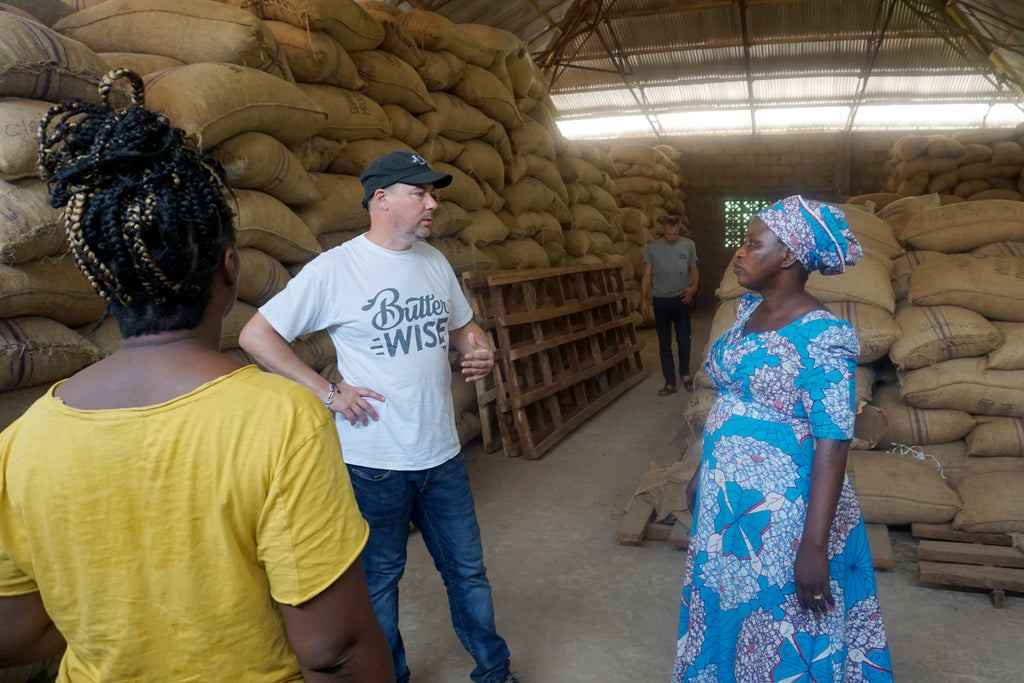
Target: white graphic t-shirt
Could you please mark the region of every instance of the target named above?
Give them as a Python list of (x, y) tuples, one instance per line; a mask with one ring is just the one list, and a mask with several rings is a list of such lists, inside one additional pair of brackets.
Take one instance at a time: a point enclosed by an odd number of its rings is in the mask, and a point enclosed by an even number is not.
[(281, 292), (259, 309), (265, 318), (289, 342), (298, 336), (326, 328), (337, 351), (338, 365), (347, 385), (372, 389), (385, 397), (385, 402), (367, 399), (378, 413), (378, 420), (352, 426), (342, 415), (335, 415), (345, 463), (382, 469), (421, 470), (439, 465), (454, 456), (460, 448), (454, 420), (449, 361), (449, 330), (461, 328), (472, 320), (472, 311), (448, 262), (435, 248), (420, 242), (407, 251), (394, 251), (375, 245), (364, 234), (322, 254), (305, 266)]

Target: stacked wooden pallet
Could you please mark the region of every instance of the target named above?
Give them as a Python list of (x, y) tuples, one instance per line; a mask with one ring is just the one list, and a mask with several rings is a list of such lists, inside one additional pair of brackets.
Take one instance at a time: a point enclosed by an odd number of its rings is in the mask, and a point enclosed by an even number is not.
[(969, 533), (956, 530), (949, 524), (924, 524), (914, 523), (911, 529), (913, 535), (921, 539), (918, 547), (919, 575), (922, 583), (940, 587), (989, 591), (995, 607), (1002, 607), (1005, 593), (1024, 593), (1024, 553), (1014, 547), (1010, 536), (1002, 533)]
[(618, 263), (562, 268), (466, 273), (464, 279), (478, 321), (490, 334), (497, 354), (493, 383), (478, 383), (484, 446), (493, 448), (495, 423), (505, 455), (537, 459), (584, 421), (647, 376), (641, 358), (640, 345), (629, 309), (622, 268)]

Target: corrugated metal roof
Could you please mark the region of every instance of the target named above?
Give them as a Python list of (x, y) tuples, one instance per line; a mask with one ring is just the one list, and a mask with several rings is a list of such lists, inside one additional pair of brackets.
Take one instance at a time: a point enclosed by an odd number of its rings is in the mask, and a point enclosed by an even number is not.
[[(998, 117), (963, 108), (965, 119), (985, 125), (991, 120), (1024, 122), (1024, 0), (513, 0), (497, 3), (487, 0), (410, 0), (392, 2), (402, 7), (435, 11), (458, 23), (484, 23), (509, 30), (523, 38), (550, 81), (551, 99), (560, 121), (609, 119), (613, 128), (625, 125), (622, 116), (633, 116), (627, 126), (646, 125), (646, 134), (727, 131), (753, 132), (781, 130), (891, 128), (962, 126), (954, 111), (931, 108), (966, 103), (1003, 106)], [(915, 117), (895, 113), (887, 120), (888, 104), (917, 104)], [(674, 130), (674, 121), (684, 122), (686, 130)], [(725, 111), (739, 112), (724, 121)], [(712, 127), (699, 131), (700, 120)]]

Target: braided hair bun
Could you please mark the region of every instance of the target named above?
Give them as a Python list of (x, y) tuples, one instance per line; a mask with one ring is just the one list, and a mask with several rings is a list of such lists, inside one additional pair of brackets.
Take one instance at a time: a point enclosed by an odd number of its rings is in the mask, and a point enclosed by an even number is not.
[[(143, 79), (127, 69), (108, 72), (100, 84), (101, 106), (74, 99), (51, 108), (40, 122), (38, 166), (40, 176), (50, 185), (50, 205), (64, 209), (64, 221), (75, 262), (113, 311), (124, 337), (176, 329), (191, 329), (197, 325), (210, 298), (215, 274), (227, 246), (234, 243), (233, 215), (225, 197), (224, 171), (216, 161), (200, 154), (181, 129), (173, 127), (165, 115), (145, 109)], [(113, 110), (107, 101), (116, 80), (127, 79), (133, 92), (130, 106)]]

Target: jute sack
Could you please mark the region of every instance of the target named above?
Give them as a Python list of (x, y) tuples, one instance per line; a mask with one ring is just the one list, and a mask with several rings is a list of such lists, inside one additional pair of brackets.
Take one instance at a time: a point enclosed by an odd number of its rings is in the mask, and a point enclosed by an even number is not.
[(497, 192), (503, 192), (505, 185), (505, 165), (500, 155), (494, 147), (484, 142), (477, 140), (467, 140), (462, 143), (463, 150), (454, 160), (452, 164), (471, 177), (479, 182), (486, 182)]
[(608, 154), (612, 162), (625, 162), (631, 164), (641, 164), (649, 166), (654, 166), (660, 163), (667, 165), (671, 163), (664, 153), (650, 145), (631, 143), (618, 143), (611, 147)]
[(547, 186), (553, 190), (564, 203), (569, 204), (568, 191), (556, 166), (549, 160), (534, 154), (529, 154), (522, 155), (526, 161), (527, 167), (526, 175), (532, 176), (540, 180)]
[(437, 199), (455, 202), (467, 211), (476, 211), (484, 208), (485, 200), (483, 193), (478, 183), (465, 173), (456, 167), (439, 161), (430, 167), (437, 172), (450, 174), (453, 180), (447, 187), (434, 190)]
[(847, 468), (865, 522), (892, 525), (919, 523), (942, 523), (950, 521), (962, 506), (960, 498), (947, 481), (943, 479), (933, 462), (919, 460), (913, 457), (873, 451), (850, 450)]
[[(932, 444), (914, 449), (913, 452), (922, 454), (927, 462), (937, 462), (940, 469), (940, 473), (950, 485), (955, 488), (958, 482), (964, 475), (965, 469), (970, 462), (977, 462), (977, 460), (967, 457), (966, 441), (961, 439), (956, 441), (939, 444)], [(897, 452), (903, 450), (893, 448)]]
[(959, 176), (954, 171), (932, 176), (929, 181), (927, 188), (927, 192), (935, 194), (953, 192), (960, 182)]
[(331, 365), (336, 366), (337, 361), (336, 350), (326, 329), (315, 332), (295, 339), (290, 345), (296, 354), (306, 365), (319, 372)]
[(683, 413), (684, 418), (691, 430), (698, 433), (702, 432), (705, 423), (708, 415), (717, 397), (717, 391), (713, 389), (701, 388), (696, 388), (685, 405)]
[(574, 229), (563, 232), (563, 242), (567, 255), (573, 257), (578, 257), (592, 252), (593, 242), (591, 232), (584, 230)]
[(527, 99), (538, 100), (548, 92), (547, 83), (542, 73), (530, 57), (524, 57), (509, 60), (506, 64), (506, 69), (509, 75), (509, 79), (513, 87), (513, 91), (517, 99)]
[(487, 48), (477, 40), (459, 28), (455, 23), (443, 16), (434, 12), (419, 10), (412, 10), (401, 15), (400, 22), (405, 27), (413, 41), (424, 49), (432, 51), (448, 50), (457, 55), (461, 60), (484, 67), (490, 66), (497, 54), (495, 50)]
[(892, 315), (886, 310), (871, 304), (852, 301), (825, 302), (826, 307), (836, 316), (850, 323), (857, 335), (860, 347), (859, 363), (869, 363), (884, 357), (900, 334), (900, 329)]
[[(434, 212), (430, 232), (431, 236), (440, 237), (457, 236), (461, 231), (470, 226), (473, 220), (469, 212), (453, 201), (440, 201)], [(472, 244), (468, 239), (463, 241)]]
[[(423, 65), (425, 58), (423, 52), (406, 29), (401, 23), (402, 12), (397, 8), (386, 3), (362, 2), (356, 2), (370, 15), (380, 21), (385, 30), (384, 38), (378, 48), (394, 55), (414, 68), (418, 68)], [(387, 5), (386, 9), (381, 5)]]
[(467, 72), (468, 66), (465, 62), (455, 55), (445, 50), (435, 51), (424, 50), (422, 53), (424, 60), (421, 66), (416, 69), (428, 91), (446, 91), (452, 88)]
[(663, 190), (662, 183), (653, 177), (645, 176), (626, 176), (613, 179), (615, 183), (623, 193), (634, 193), (640, 195), (659, 193)]
[(371, 138), (381, 139), (391, 136), (390, 123), (379, 104), (363, 94), (354, 91), (321, 84), (299, 84), (297, 88), (326, 112), (326, 120), (315, 133), (328, 139), (348, 141)]
[(547, 254), (552, 267), (562, 267), (566, 265), (567, 261), (567, 254), (563, 243), (559, 241), (548, 241), (541, 244)]
[(416, 152), (430, 164), (439, 163), (451, 163), (455, 161), (465, 148), (463, 144), (440, 135), (428, 134), (427, 138), (421, 146), (416, 147)]
[(906, 403), (920, 408), (961, 410), (977, 415), (1024, 417), (1024, 370), (987, 370), (985, 358), (964, 358), (952, 360), (904, 373), (900, 385), (900, 395)]
[(1010, 457), (976, 457), (964, 456), (962, 467), (947, 472), (946, 476), (952, 486), (957, 487), (968, 477), (977, 474), (1000, 473), (1017, 473), (1024, 474), (1024, 458), (1014, 456)]
[(0, 402), (0, 430), (5, 429), (25, 412), (31, 405), (48, 392), (51, 385), (47, 384), (40, 384), (33, 386), (10, 391), (3, 393)]
[(903, 241), (914, 248), (956, 253), (966, 252), (988, 243), (1000, 241), (1024, 241), (1024, 203), (1006, 200), (986, 200), (975, 202), (964, 202), (926, 210), (913, 218), (905, 227), (901, 235)]
[(991, 143), (992, 152), (991, 163), (994, 165), (1008, 165), (1015, 164), (1018, 166), (1024, 165), (1024, 147), (1019, 142), (1012, 140), (1002, 140)]
[(904, 370), (911, 370), (954, 358), (984, 356), (1003, 343), (1001, 335), (991, 322), (976, 312), (955, 306), (922, 306), (903, 303), (897, 306), (895, 318), (902, 332), (891, 347), (889, 354), (894, 363)]
[(920, 265), (929, 259), (937, 257), (941, 258), (945, 256), (942, 252), (923, 250), (909, 250), (899, 257), (893, 260), (893, 267), (891, 279), (895, 297), (897, 301), (905, 299), (909, 291), (911, 275)]
[(458, 232), (458, 238), (467, 244), (480, 247), (507, 239), (509, 232), (508, 227), (492, 212), (486, 209), (468, 212), (472, 222)]
[(543, 211), (548, 209), (557, 196), (554, 191), (537, 178), (527, 176), (510, 185), (506, 186), (503, 195), (506, 201), (505, 207), (510, 213), (517, 214), (526, 211)]
[(238, 288), (238, 299), (254, 306), (259, 307), (271, 299), (274, 295), (283, 290), (291, 278), (287, 271), (281, 263), (269, 255), (257, 249), (243, 247), (238, 249), (241, 264)]
[(516, 107), (513, 94), (502, 83), (498, 78), (484, 68), (470, 64), (464, 77), (455, 83), (451, 90), (453, 94), (461, 98), (469, 104), (479, 109), (486, 115), (502, 124), (505, 128), (510, 130), (522, 125), (523, 119)]
[[(523, 155), (532, 153), (550, 160), (556, 160), (556, 152), (554, 139), (549, 131), (541, 124), (531, 120), (525, 120), (522, 126), (509, 131), (509, 135), (512, 147), (516, 154)], [(564, 182), (577, 182), (576, 178), (568, 179), (559, 162), (559, 168)]]
[(967, 166), (982, 161), (987, 161), (991, 159), (993, 152), (992, 147), (987, 144), (973, 143), (963, 144), (963, 152), (955, 158), (958, 166)]
[(15, 8), (46, 26), (51, 27), (60, 19), (75, 11), (70, 2), (66, 3), (61, 0), (7, 0), (4, 4), (11, 8)]
[(927, 147), (926, 152), (929, 157), (938, 158), (945, 158), (950, 157), (955, 159), (964, 153), (964, 145), (958, 141), (945, 136), (933, 136)]
[(289, 150), (297, 157), (305, 170), (315, 173), (321, 173), (326, 171), (332, 161), (347, 147), (347, 141), (332, 140), (319, 136), (313, 136), (297, 143), (289, 146)]
[(111, 315), (105, 318), (102, 323), (91, 321), (75, 328), (76, 332), (89, 342), (96, 346), (106, 355), (113, 354), (120, 346), (122, 339), (116, 318)]
[(110, 70), (126, 68), (144, 77), (150, 74), (165, 70), (184, 66), (184, 62), (170, 57), (140, 53), (118, 52), (102, 52), (98, 54), (106, 63)]
[(388, 104), (381, 106), (390, 121), (391, 136), (403, 142), (411, 148), (417, 148), (425, 142), (430, 133), (429, 128), (415, 116), (402, 107), (392, 104)]
[(68, 247), (67, 235), (61, 220), (61, 211), (50, 206), (48, 186), (40, 180), (27, 178), (11, 182), (0, 181), (0, 260), (2, 264), (14, 264), (36, 260), (66, 251)]
[(888, 430), (879, 442), (886, 448), (894, 444), (909, 446), (917, 446), (954, 441), (962, 438), (975, 427), (975, 418), (965, 411), (950, 409), (930, 409), (916, 408), (900, 399), (897, 384), (880, 384), (874, 389), (872, 404), (882, 410), (888, 418)]
[(850, 228), (863, 248), (885, 256), (890, 259), (896, 258), (904, 253), (904, 249), (898, 242), (894, 234), (893, 228), (883, 219), (865, 211), (861, 208), (854, 205), (837, 205), (839, 209), (845, 214)]
[(963, 506), (953, 521), (954, 528), (971, 533), (1024, 533), (1024, 496), (1019, 495), (1024, 488), (1024, 472), (993, 472), (973, 474), (966, 477), (957, 485), (957, 492), (963, 502)]
[(867, 405), (873, 400), (875, 383), (877, 372), (873, 366), (867, 365), (857, 365), (855, 368), (855, 413), (860, 414)]
[(385, 32), (382, 24), (351, 0), (227, 0), (227, 4), (243, 8), (266, 20), (282, 21), (304, 29), (326, 33), (339, 43), (346, 52), (374, 49), (383, 41)]
[(916, 135), (909, 135), (898, 140), (893, 146), (890, 152), (891, 155), (898, 160), (903, 161), (916, 158), (926, 153), (931, 140), (928, 136)]
[(505, 241), (501, 244), (514, 264), (513, 269), (530, 269), (551, 267), (546, 251), (535, 241), (528, 239), (511, 239)]
[(979, 417), (975, 426), (966, 436), (967, 450), (968, 455), (973, 456), (1020, 457), (1024, 455), (1024, 419), (1009, 417)]
[[(513, 214), (506, 210), (502, 210), (496, 214), (509, 231), (508, 237), (515, 239), (531, 237), (535, 237), (542, 228), (543, 217), (550, 217), (550, 214), (531, 211), (525, 211), (518, 214)], [(560, 225), (557, 232), (561, 233)]]
[(238, 338), (242, 329), (249, 320), (258, 312), (256, 307), (243, 301), (237, 300), (229, 312), (224, 319), (222, 328), (221, 345), (222, 350), (234, 349), (239, 347)]
[(978, 201), (997, 200), (1024, 202), (1024, 194), (1010, 189), (988, 189), (972, 194), (967, 197), (968, 201), (974, 202)]
[(902, 179), (896, 186), (896, 192), (905, 195), (917, 195), (924, 194), (927, 190), (930, 179), (930, 175), (928, 171), (923, 170), (907, 178)]
[(98, 84), (103, 75), (109, 70), (105, 61), (91, 49), (79, 41), (64, 36), (38, 23), (10, 13), (0, 12), (0, 82), (0, 97), (13, 97), (58, 102), (77, 97), (87, 102), (99, 104)]
[(448, 237), (446, 238), (429, 238), (428, 243), (436, 248), (441, 252), (457, 274), (468, 271), (479, 270), (483, 271), (495, 269), (495, 264), (493, 258), (476, 247), (467, 244), (456, 238)]
[(415, 154), (415, 150), (400, 140), (393, 138), (367, 139), (350, 141), (343, 152), (334, 159), (327, 170), (332, 173), (359, 176), (373, 161), (386, 154), (393, 152), (405, 152), (409, 154)]
[(316, 134), (326, 123), (328, 113), (297, 86), (265, 72), (238, 65), (211, 63), (196, 63), (152, 74), (146, 78), (146, 107), (166, 113), (172, 123), (194, 136), (201, 147), (208, 149), (241, 132), (253, 131), (264, 132), (287, 144), (292, 144)]
[(897, 200), (903, 198), (903, 196), (895, 193), (887, 192), (879, 192), (877, 193), (869, 193), (853, 196), (846, 199), (845, 203), (858, 205), (867, 206), (869, 202), (874, 205), (874, 211), (880, 214), (882, 209)]
[(581, 256), (575, 256), (567, 255), (566, 260), (566, 264), (571, 267), (603, 265), (603, 261), (599, 255), (593, 253), (589, 253)]
[(962, 201), (966, 201), (967, 197), (974, 195), (978, 193), (992, 188), (992, 184), (987, 180), (968, 180), (959, 182), (953, 190), (954, 195), (958, 196)]
[(318, 200), (294, 207), (295, 213), (309, 228), (314, 235), (341, 230), (367, 230), (370, 224), (368, 211), (362, 207), (363, 187), (358, 177), (354, 176), (326, 173), (314, 174), (315, 185), (321, 195)]
[(570, 207), (570, 211), (572, 215), (572, 223), (575, 228), (597, 233), (603, 233), (607, 236), (612, 232), (613, 226), (608, 220), (596, 207), (586, 204), (575, 204)]
[(994, 370), (1017, 370), (1024, 369), (1024, 323), (995, 321), (993, 324), (1001, 335), (1003, 343), (988, 354), (987, 368)]
[(94, 291), (88, 281), (75, 264), (69, 254), (59, 259), (46, 259), (13, 265), (0, 265), (0, 318), (23, 316), (40, 316), (52, 319), (69, 326), (78, 325), (97, 320), (106, 308), (104, 302)]
[[(578, 203), (589, 203), (599, 210), (609, 221), (615, 222), (615, 219), (622, 213), (622, 209), (617, 204), (614, 197), (605, 190), (602, 186), (596, 185), (584, 186), (590, 195), (590, 201), (583, 201)], [(625, 226), (621, 224), (622, 229), (625, 233)]]
[(860, 410), (855, 416), (854, 427), (854, 435), (850, 445), (851, 448), (861, 450), (870, 450), (883, 441), (888, 430), (888, 419), (886, 413), (873, 405), (863, 405)]
[(908, 301), (920, 305), (955, 305), (977, 312), (989, 319), (1020, 322), (1024, 319), (1024, 259), (1009, 257), (976, 257), (969, 255), (958, 254), (929, 260), (921, 265), (911, 274)]
[(435, 106), (421, 78), (413, 67), (406, 62), (383, 50), (367, 50), (350, 53), (350, 57), (356, 66), (360, 77), (367, 84), (362, 91), (366, 96), (380, 104), (397, 104), (415, 115), (434, 110)]
[(984, 161), (963, 166), (957, 167), (956, 171), (961, 181), (984, 180), (983, 179), (1004, 177), (1009, 178), (1014, 177), (1018, 177), (1020, 173), (1020, 164), (1009, 164), (997, 165), (989, 161)]
[(307, 262), (320, 253), (321, 249), (309, 227), (287, 206), (270, 195), (258, 191), (238, 189), (233, 192), (236, 202), (236, 238), (238, 247), (251, 247), (263, 251), (282, 263)]
[(355, 64), (339, 43), (325, 33), (297, 27), (285, 22), (273, 21), (263, 22), (274, 36), (287, 60), (295, 81), (307, 83), (323, 83), (357, 91), (365, 87), (365, 83), (359, 76)]
[(485, 201), (484, 207), (496, 214), (503, 210), (505, 201), (504, 198), (499, 194), (485, 181), (480, 181), (479, 184), (484, 195)]
[(159, 0), (108, 0), (100, 4), (74, 13), (58, 21), (53, 29), (68, 37), (80, 41), (98, 53), (111, 52), (146, 53), (162, 55), (186, 63), (214, 62), (238, 64), (269, 73), (285, 80), (294, 81), (292, 73), (274, 35), (261, 20), (244, 10), (208, 0), (177, 0), (172, 4)]
[(8, 181), (37, 177), (36, 164), (39, 146), (37, 138), (39, 123), (53, 103), (17, 98), (0, 99), (0, 180)]
[(419, 115), (420, 120), (425, 123), (432, 134), (439, 135), (458, 141), (483, 138), (489, 135), (498, 124), (477, 108), (450, 94), (431, 91), (430, 95), (436, 109)]
[(105, 357), (105, 352), (68, 327), (51, 319), (33, 316), (0, 319), (0, 393), (27, 386), (49, 383), (68, 377), (82, 368)]
[[(807, 291), (824, 303), (851, 301), (874, 305), (892, 313), (895, 307), (895, 299), (890, 278), (890, 265), (866, 254), (858, 263), (850, 267), (842, 274), (831, 276), (825, 276), (816, 271), (810, 274), (806, 286)], [(735, 281), (735, 275), (729, 268), (727, 272)]]
[(282, 143), (274, 137), (261, 132), (245, 132), (234, 136), (217, 145), (210, 153), (224, 167), (228, 184), (233, 188), (251, 189), (266, 193), (287, 204), (299, 204), (317, 199), (312, 176), (304, 169), (299, 159)]

